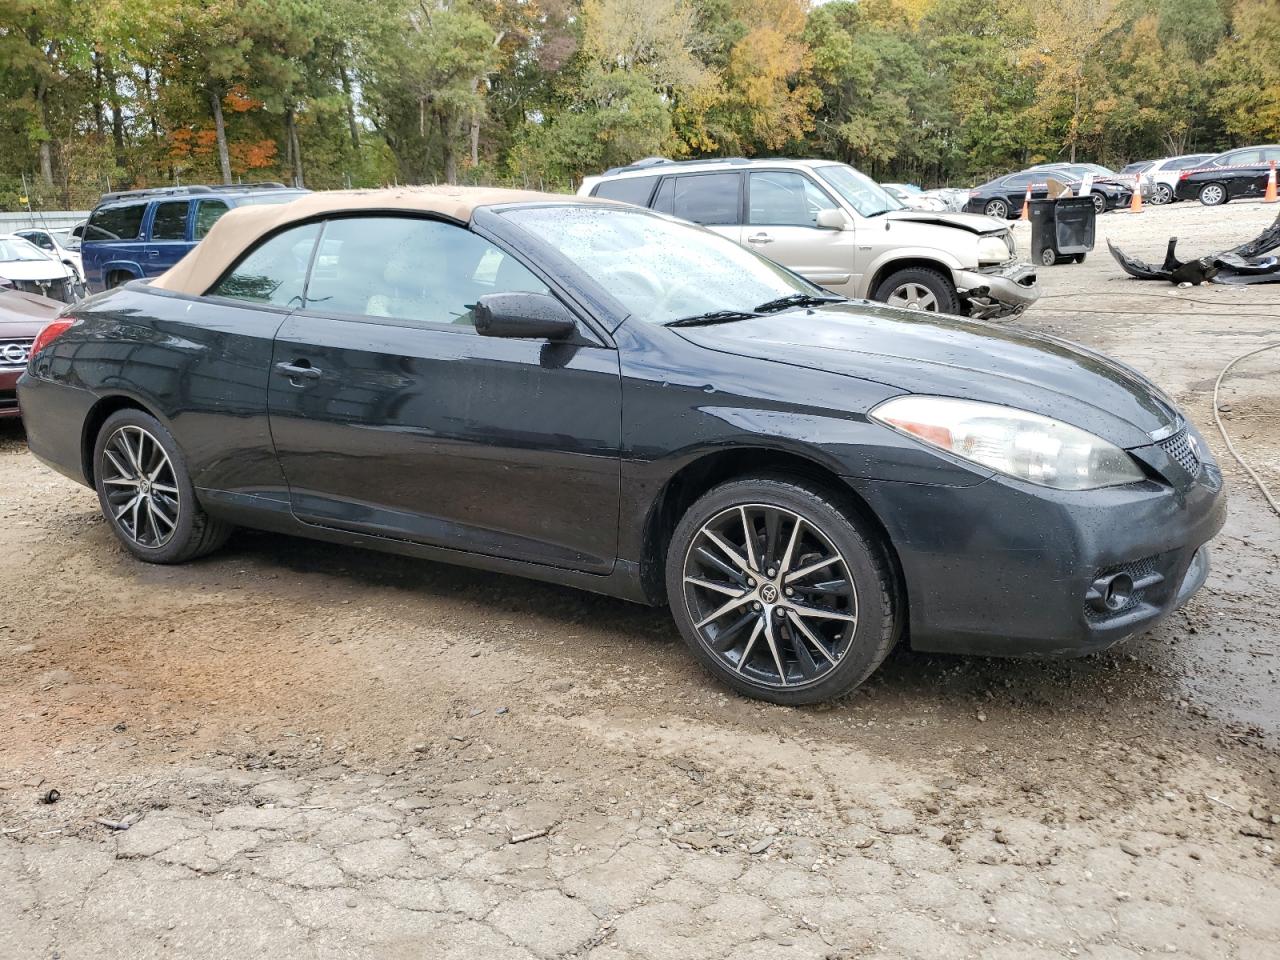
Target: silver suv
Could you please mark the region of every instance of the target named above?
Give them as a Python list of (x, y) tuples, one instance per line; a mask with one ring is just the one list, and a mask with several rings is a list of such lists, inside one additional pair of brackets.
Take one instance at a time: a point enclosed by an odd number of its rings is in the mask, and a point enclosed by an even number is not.
[(728, 159), (678, 162), (655, 158), (586, 178), (578, 194), (630, 202), (700, 224), (761, 253), (830, 290), (852, 298), (867, 298), (906, 308), (990, 318), (1016, 316), (1040, 296), (1034, 267), (1018, 260), (1008, 223), (976, 214), (910, 211), (874, 182), (848, 165), (820, 160), (760, 160)]

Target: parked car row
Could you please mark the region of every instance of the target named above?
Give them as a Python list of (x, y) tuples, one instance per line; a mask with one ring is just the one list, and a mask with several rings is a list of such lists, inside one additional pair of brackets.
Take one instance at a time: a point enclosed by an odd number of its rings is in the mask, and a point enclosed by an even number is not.
[[(1049, 179), (1054, 180), (1069, 187), (1076, 193), (1080, 193), (1086, 171), (1074, 171), (1057, 167), (1043, 168), (1028, 169), (996, 178), (970, 190), (966, 210), (998, 219), (1014, 219), (1020, 216), (1022, 206), (1030, 191), (1030, 200), (1047, 199), (1049, 195)], [(1130, 201), (1133, 188), (1110, 180), (1093, 180), (1089, 193), (1098, 214), (1126, 206)]]

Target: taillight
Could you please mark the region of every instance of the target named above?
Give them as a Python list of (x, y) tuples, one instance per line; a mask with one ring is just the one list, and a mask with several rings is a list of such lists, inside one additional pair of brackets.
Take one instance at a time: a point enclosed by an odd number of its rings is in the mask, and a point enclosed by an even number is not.
[(42, 328), (33, 341), (30, 351), (30, 357), (34, 359), (37, 354), (69, 329), (76, 322), (74, 318), (66, 317), (59, 317)]
[(1179, 180), (1183, 180), (1187, 179), (1192, 171), (1188, 170), (1186, 171), (1182, 171), (1179, 175)]

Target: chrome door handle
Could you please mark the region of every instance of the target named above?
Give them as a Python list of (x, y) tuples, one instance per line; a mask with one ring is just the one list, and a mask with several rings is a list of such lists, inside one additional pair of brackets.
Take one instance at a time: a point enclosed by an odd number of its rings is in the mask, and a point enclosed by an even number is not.
[(285, 362), (276, 363), (276, 371), (292, 379), (318, 380), (322, 375), (322, 371), (312, 366)]
[(773, 238), (764, 233), (758, 233), (758, 234), (748, 237), (747, 242), (755, 244), (764, 244), (773, 242)]

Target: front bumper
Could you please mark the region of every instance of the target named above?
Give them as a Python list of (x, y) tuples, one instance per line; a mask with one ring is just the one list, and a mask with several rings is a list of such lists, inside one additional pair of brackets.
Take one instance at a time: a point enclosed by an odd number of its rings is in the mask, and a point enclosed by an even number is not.
[(1031, 264), (1013, 261), (1001, 265), (972, 271), (962, 270), (953, 271), (953, 277), (958, 293), (967, 306), (968, 315), (977, 319), (997, 319), (1017, 316), (1038, 299), (1041, 293), (1035, 268)]
[(0, 419), (18, 417), (20, 414), (16, 392), (16, 385), (23, 368), (15, 368), (11, 369), (0, 369)]
[[(1188, 600), (1208, 576), (1206, 543), (1222, 528), (1226, 509), (1221, 472), (1212, 461), (1203, 462), (1195, 476), (1181, 474), (1156, 445), (1132, 453), (1167, 478), (1091, 491), (1055, 491), (997, 475), (968, 488), (852, 479), (848, 481), (881, 520), (896, 551), (906, 585), (911, 646), (922, 651), (1041, 658), (1078, 656), (1106, 648), (1154, 625)], [(1129, 601), (1115, 610), (1099, 610), (1089, 597), (1098, 580), (1123, 572), (1136, 584)]]

